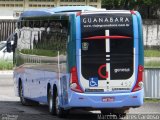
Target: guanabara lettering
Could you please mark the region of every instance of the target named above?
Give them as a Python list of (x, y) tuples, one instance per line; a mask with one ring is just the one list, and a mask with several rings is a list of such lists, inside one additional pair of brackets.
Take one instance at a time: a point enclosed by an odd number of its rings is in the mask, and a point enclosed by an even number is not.
[(129, 18), (125, 17), (115, 17), (117, 18), (111, 17), (100, 17), (96, 18), (98, 17), (94, 17), (92, 18), (83, 18), (83, 22), (84, 24), (91, 23), (129, 23), (130, 22)]

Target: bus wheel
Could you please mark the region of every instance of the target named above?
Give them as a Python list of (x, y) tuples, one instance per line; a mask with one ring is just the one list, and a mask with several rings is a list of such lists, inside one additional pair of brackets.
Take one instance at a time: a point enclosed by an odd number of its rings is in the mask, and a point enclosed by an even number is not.
[(22, 83), (20, 83), (19, 86), (19, 92), (20, 100), (22, 104), (23, 105), (27, 105), (25, 106), (33, 105), (31, 106), (35, 105), (39, 105), (39, 103), (35, 101), (30, 100), (25, 98), (24, 96)]
[(55, 115), (56, 115), (55, 106), (54, 102), (54, 98), (52, 94), (52, 91), (53, 90), (49, 89), (48, 98), (48, 102), (49, 110), (50, 114)]
[(60, 105), (59, 101), (60, 101), (58, 96), (58, 92), (57, 94), (56, 92), (55, 98), (54, 102), (55, 100), (56, 113), (58, 117), (63, 118), (67, 117), (67, 115), (69, 112), (69, 110), (64, 110), (64, 109), (60, 107)]
[(29, 105), (29, 104), (28, 100), (24, 98), (23, 91), (22, 83), (20, 83), (19, 88), (19, 92), (20, 100), (23, 105)]

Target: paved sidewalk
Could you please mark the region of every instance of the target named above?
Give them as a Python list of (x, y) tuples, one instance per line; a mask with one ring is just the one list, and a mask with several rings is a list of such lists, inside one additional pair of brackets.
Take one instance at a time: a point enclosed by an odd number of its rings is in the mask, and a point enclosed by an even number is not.
[(145, 62), (156, 61), (160, 61), (160, 57), (145, 57), (144, 60)]
[(0, 75), (3, 74), (9, 74), (9, 75), (13, 74), (13, 70), (0, 70)]

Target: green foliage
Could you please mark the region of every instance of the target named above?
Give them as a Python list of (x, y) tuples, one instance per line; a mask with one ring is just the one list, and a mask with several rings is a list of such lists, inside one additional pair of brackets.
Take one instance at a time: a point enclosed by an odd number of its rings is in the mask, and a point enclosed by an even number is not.
[(40, 49), (32, 49), (34, 50), (27, 49), (23, 49), (22, 48), (21, 53), (26, 54), (34, 55), (45, 56), (52, 57), (57, 56), (57, 51), (48, 50)]
[[(148, 49), (150, 50), (145, 50), (144, 52), (144, 56), (147, 57), (160, 57), (160, 50), (156, 50)], [(145, 62), (145, 67), (150, 68), (160, 68), (160, 61), (159, 61), (155, 59), (152, 60), (147, 62)]]
[(142, 2), (142, 4), (151, 6), (154, 5), (160, 5), (160, 0), (142, 0), (141, 4)]
[(138, 4), (151, 5), (153, 5), (160, 4), (160, 0), (102, 0), (102, 5), (121, 5), (125, 4), (125, 2), (129, 4), (129, 3), (132, 4), (130, 3), (134, 4), (132, 3)]
[(156, 99), (155, 97), (155, 99), (151, 98), (146, 98), (145, 97), (144, 102), (153, 102), (160, 103), (160, 99)]
[(145, 62), (145, 66), (144, 64), (145, 68), (160, 68), (160, 61), (148, 61), (150, 62)]
[(12, 70), (13, 68), (13, 62), (9, 61), (0, 60), (0, 70)]
[(160, 0), (102, 0), (102, 6), (108, 6), (106, 7), (110, 6), (111, 9), (127, 9), (125, 8), (130, 9), (137, 9), (138, 5), (140, 8), (141, 5), (145, 5), (150, 6), (160, 5)]
[(138, 3), (134, 1), (136, 0), (130, 0), (132, 1), (128, 0), (102, 0), (102, 6), (107, 6), (107, 8), (114, 9), (133, 9), (134, 7), (134, 6)]
[(147, 57), (160, 57), (160, 50), (145, 50), (144, 52), (144, 56)]
[(146, 5), (151, 5), (153, 0), (143, 0), (143, 3)]

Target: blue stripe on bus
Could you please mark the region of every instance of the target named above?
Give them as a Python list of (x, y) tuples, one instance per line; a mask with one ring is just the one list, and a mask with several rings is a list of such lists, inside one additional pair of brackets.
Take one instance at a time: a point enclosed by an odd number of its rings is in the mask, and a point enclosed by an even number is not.
[(138, 42), (139, 38), (138, 34), (139, 36), (138, 32), (139, 33), (138, 27), (137, 23), (138, 25), (137, 21), (138, 23), (137, 18), (137, 16), (133, 14), (132, 13), (133, 23), (133, 28), (134, 42), (134, 47), (135, 51), (134, 56), (136, 55), (135, 60), (135, 66), (134, 64), (135, 68), (134, 66), (135, 74), (134, 86), (133, 84), (131, 91), (135, 85), (137, 80), (138, 68), (138, 59), (139, 55), (137, 54), (139, 54), (139, 50), (137, 49), (139, 49), (138, 44), (139, 46)]
[(143, 33), (142, 25), (142, 21), (141, 16), (139, 12), (136, 12), (138, 22), (139, 36), (139, 53), (140, 51), (139, 60), (139, 64), (144, 66), (144, 52), (143, 39), (143, 35), (142, 31)]
[(81, 48), (81, 27), (80, 16), (77, 16), (76, 19), (76, 30), (77, 28), (76, 33), (76, 55), (80, 55), (79, 51)]
[[(72, 23), (72, 29), (71, 29), (72, 31), (71, 31), (71, 34), (72, 36), (71, 36), (72, 38), (71, 38), (72, 40), (71, 40), (72, 41), (71, 49), (70, 50), (72, 52), (72, 55), (74, 55), (72, 56), (73, 57), (73, 60), (70, 61), (72, 67), (76, 65), (76, 57), (75, 57), (76, 56), (76, 34), (75, 35), (76, 27), (75, 26), (76, 26), (75, 16), (77, 15), (73, 14), (71, 15), (71, 18), (72, 20), (69, 20), (72, 21), (73, 23)], [(73, 56), (74, 56), (74, 57)]]
[(76, 56), (75, 58), (76, 54), (76, 45), (75, 47), (76, 41), (76, 34), (74, 34), (76, 30), (75, 25), (76, 24), (75, 21), (75, 15), (74, 14), (70, 15), (70, 19), (69, 17), (70, 20), (69, 21), (75, 22), (71, 24), (70, 25), (70, 34), (69, 38), (70, 36), (69, 41), (68, 47), (67, 50), (68, 56), (67, 60), (68, 58), (67, 62), (68, 60), (67, 67), (68, 65), (67, 72), (69, 73), (72, 67), (76, 65)]
[[(80, 16), (77, 16), (76, 19), (76, 30), (77, 28), (76, 33), (76, 56), (77, 60), (76, 58), (77, 65), (78, 75), (78, 79), (80, 80), (81, 73), (80, 69), (81, 63), (80, 65), (81, 57), (81, 53), (78, 51), (81, 51), (81, 25)], [(81, 82), (79, 82), (79, 85), (82, 86)]]

